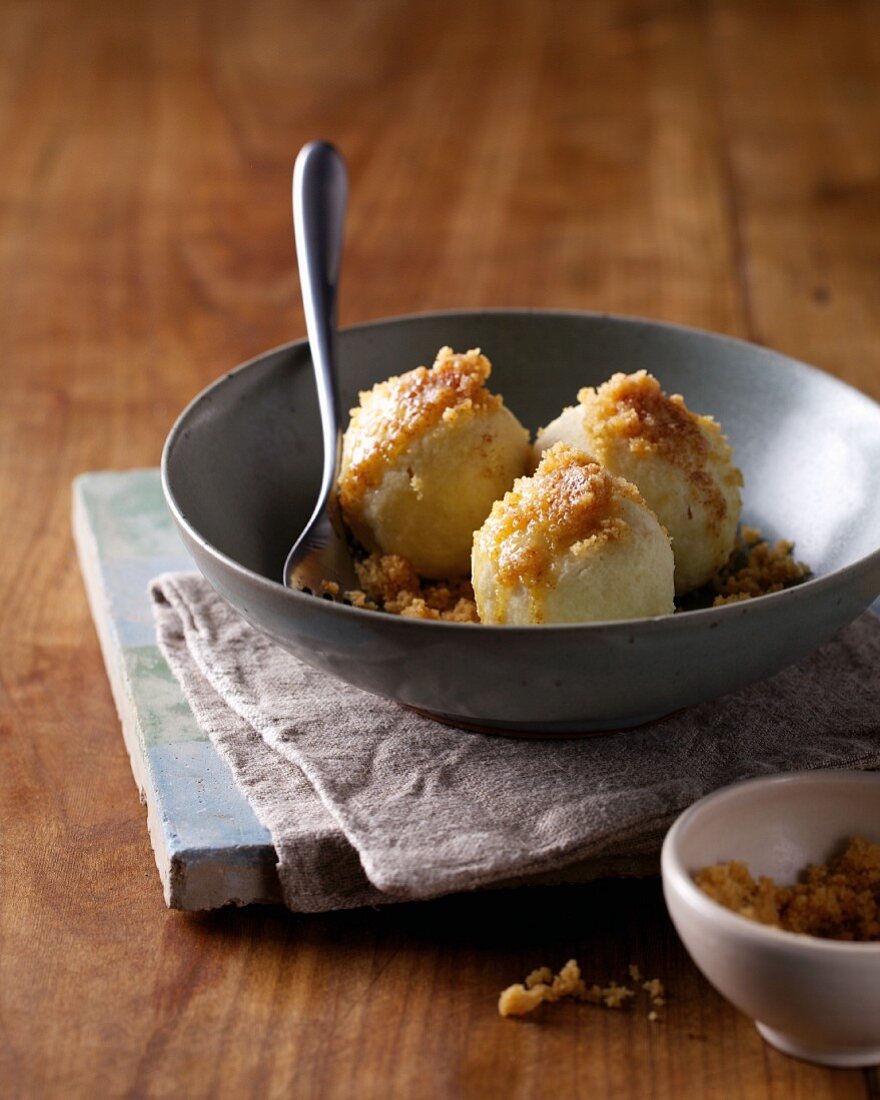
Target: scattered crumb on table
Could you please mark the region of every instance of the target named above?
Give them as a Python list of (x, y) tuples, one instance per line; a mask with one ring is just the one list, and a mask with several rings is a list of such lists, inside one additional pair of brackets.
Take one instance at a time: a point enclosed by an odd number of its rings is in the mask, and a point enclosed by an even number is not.
[[(566, 998), (619, 1010), (638, 996), (641, 973), (637, 964), (629, 964), (628, 973), (636, 988), (612, 981), (604, 986), (595, 983), (588, 986), (582, 975), (577, 960), (570, 959), (555, 976), (549, 967), (544, 966), (531, 971), (523, 982), (511, 985), (500, 993), (498, 1008), (501, 1016), (522, 1016), (532, 1011), (544, 1002), (551, 1003)], [(658, 1007), (665, 1004), (663, 983), (656, 978), (642, 983), (641, 988), (648, 996), (652, 1005)], [(653, 1008), (647, 1015), (654, 1022), (660, 1017)]]

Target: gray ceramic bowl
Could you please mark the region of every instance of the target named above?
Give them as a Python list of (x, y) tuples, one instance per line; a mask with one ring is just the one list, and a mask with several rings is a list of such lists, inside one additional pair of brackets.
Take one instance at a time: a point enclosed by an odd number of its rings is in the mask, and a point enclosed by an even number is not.
[(359, 389), (432, 359), (439, 346), (481, 347), (494, 363), (492, 385), (532, 431), (573, 402), (580, 386), (600, 383), (615, 371), (651, 370), (668, 392), (681, 392), (691, 408), (714, 415), (728, 434), (745, 477), (743, 519), (771, 537), (795, 539), (798, 557), (810, 563), (816, 576), (798, 587), (753, 601), (659, 618), (583, 625), (496, 627), (418, 621), (352, 609), (287, 589), (279, 581), (285, 554), (311, 512), (319, 479), (321, 451), (316, 399), (307, 346), (303, 340), (268, 353), (227, 374), (190, 403), (169, 435), (162, 461), (164, 493), (186, 543), (207, 579), (250, 623), (308, 663), (368, 691), (390, 697), (452, 723), (517, 732), (572, 733), (633, 726), (761, 680), (804, 656), (864, 610), (880, 591), (880, 406), (840, 381), (779, 354), (736, 340), (668, 324), (591, 314), (502, 310), (421, 315), (381, 321), (344, 330), (340, 338), (343, 406), (355, 405)]

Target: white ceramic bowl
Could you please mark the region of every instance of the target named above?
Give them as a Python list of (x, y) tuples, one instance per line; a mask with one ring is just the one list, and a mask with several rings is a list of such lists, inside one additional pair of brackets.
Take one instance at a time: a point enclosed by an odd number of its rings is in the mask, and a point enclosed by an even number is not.
[(754, 1019), (760, 1033), (771, 1045), (788, 1054), (825, 1065), (852, 1067), (880, 1063), (880, 943), (847, 943), (789, 933), (748, 920), (714, 902), (695, 885), (692, 876), (702, 867), (734, 859), (746, 861), (754, 875), (769, 875), (779, 882), (793, 883), (806, 864), (826, 862), (847, 838), (858, 835), (880, 843), (880, 773), (821, 771), (754, 779), (727, 787), (700, 800), (678, 818), (665, 838), (661, 859), (664, 894), (672, 920), (691, 957), (710, 983), (737, 1008)]

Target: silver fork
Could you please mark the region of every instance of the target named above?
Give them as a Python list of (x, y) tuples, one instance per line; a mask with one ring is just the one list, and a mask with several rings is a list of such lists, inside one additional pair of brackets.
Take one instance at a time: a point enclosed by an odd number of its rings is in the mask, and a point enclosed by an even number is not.
[(345, 591), (358, 587), (351, 551), (351, 544), (340, 513), (336, 489), (341, 457), (342, 435), (337, 378), (336, 305), (342, 253), (347, 192), (347, 172), (343, 157), (327, 142), (313, 142), (304, 146), (296, 158), (293, 175), (293, 218), (299, 276), (309, 344), (318, 393), (323, 450), (323, 470), (317, 502), (310, 519), (289, 552), (284, 565), (283, 584), (302, 591), (341, 599)]

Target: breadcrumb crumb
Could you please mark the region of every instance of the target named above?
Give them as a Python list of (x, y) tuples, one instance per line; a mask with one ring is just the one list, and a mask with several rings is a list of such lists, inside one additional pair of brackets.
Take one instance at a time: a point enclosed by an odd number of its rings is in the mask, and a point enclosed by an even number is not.
[(609, 1008), (620, 1008), (624, 1005), (626, 1001), (635, 996), (635, 992), (631, 989), (625, 986), (619, 985), (612, 981), (609, 986), (602, 990), (602, 1003)]
[(536, 1008), (546, 999), (545, 992), (547, 987), (542, 983), (530, 989), (521, 984), (514, 984), (500, 993), (498, 1009), (501, 1016), (524, 1015)]
[(642, 989), (649, 994), (652, 999), (658, 998), (662, 998), (664, 991), (663, 983), (658, 979), (652, 979), (642, 983)]
[(525, 979), (525, 984), (527, 988), (531, 988), (537, 984), (548, 984), (552, 982), (553, 978), (553, 974), (550, 968), (545, 966), (532, 971)]

